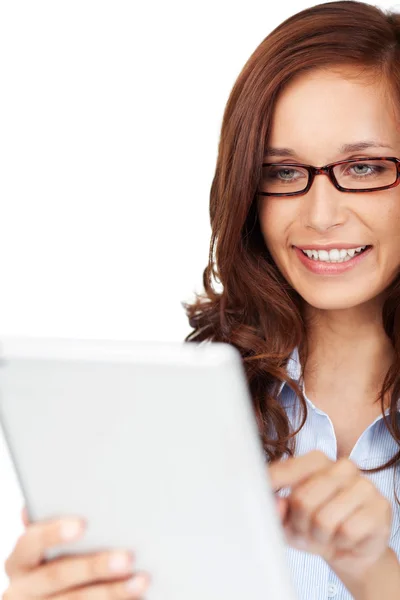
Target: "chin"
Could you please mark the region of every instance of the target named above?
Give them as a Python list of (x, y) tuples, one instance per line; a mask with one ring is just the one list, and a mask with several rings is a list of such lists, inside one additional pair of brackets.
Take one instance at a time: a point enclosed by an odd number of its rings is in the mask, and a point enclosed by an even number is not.
[(366, 290), (364, 293), (359, 289), (352, 292), (341, 292), (339, 288), (336, 293), (332, 293), (332, 290), (324, 292), (315, 288), (311, 291), (297, 290), (299, 294), (308, 305), (320, 310), (341, 310), (350, 309), (365, 304), (374, 298), (376, 294), (371, 294), (371, 292)]

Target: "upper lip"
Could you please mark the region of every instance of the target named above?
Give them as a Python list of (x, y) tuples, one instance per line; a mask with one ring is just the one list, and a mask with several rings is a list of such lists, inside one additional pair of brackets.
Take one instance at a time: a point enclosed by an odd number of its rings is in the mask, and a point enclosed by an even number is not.
[(327, 251), (333, 249), (346, 249), (344, 250), (361, 247), (370, 245), (368, 244), (343, 243), (339, 242), (337, 243), (333, 243), (324, 245), (320, 244), (294, 245), (298, 248), (302, 250), (325, 250)]

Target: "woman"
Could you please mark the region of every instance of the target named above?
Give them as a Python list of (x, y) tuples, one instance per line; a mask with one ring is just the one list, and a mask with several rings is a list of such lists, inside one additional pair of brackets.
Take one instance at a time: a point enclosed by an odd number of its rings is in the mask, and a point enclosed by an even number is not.
[[(288, 541), (287, 555), (300, 600), (327, 598), (392, 599), (400, 597), (400, 550), (399, 483), (394, 472), (400, 461), (400, 274), (400, 17), (361, 2), (345, 1), (317, 5), (286, 20), (261, 43), (245, 66), (232, 91), (225, 111), (210, 207), (212, 234), (209, 263), (204, 273), (205, 296), (185, 307), (193, 329), (186, 341), (223, 341), (233, 344), (242, 354), (274, 489), (280, 488), (279, 509)], [(58, 560), (41, 566), (44, 550), (60, 541), (59, 522), (28, 525), (27, 529), (5, 564), (11, 582), (5, 599), (45, 598), (142, 598), (149, 580), (137, 573), (133, 580), (137, 590), (128, 592), (124, 584), (131, 570), (117, 561), (112, 572), (107, 554)], [(214, 291), (213, 278), (222, 283), (223, 291)]]

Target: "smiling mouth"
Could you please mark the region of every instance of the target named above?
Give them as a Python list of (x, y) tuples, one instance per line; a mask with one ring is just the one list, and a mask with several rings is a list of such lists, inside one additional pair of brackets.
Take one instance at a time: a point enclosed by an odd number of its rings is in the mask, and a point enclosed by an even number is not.
[(345, 249), (341, 248), (327, 250), (307, 249), (300, 249), (302, 253), (310, 259), (317, 262), (336, 263), (340, 263), (349, 261), (371, 248), (371, 244), (362, 246)]

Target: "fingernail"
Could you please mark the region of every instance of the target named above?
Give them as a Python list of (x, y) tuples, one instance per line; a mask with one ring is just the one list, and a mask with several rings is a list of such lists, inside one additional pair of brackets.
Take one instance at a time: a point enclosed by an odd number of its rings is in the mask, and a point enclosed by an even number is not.
[(125, 585), (127, 591), (131, 592), (140, 593), (144, 592), (147, 589), (148, 585), (148, 580), (146, 576), (138, 574), (132, 578), (127, 581)]
[(66, 540), (75, 538), (82, 532), (83, 528), (83, 523), (75, 518), (71, 520), (62, 522), (60, 530), (61, 537)]
[(131, 565), (131, 561), (129, 556), (125, 553), (117, 552), (112, 555), (109, 560), (109, 567), (111, 571), (118, 572), (125, 571), (129, 569)]

